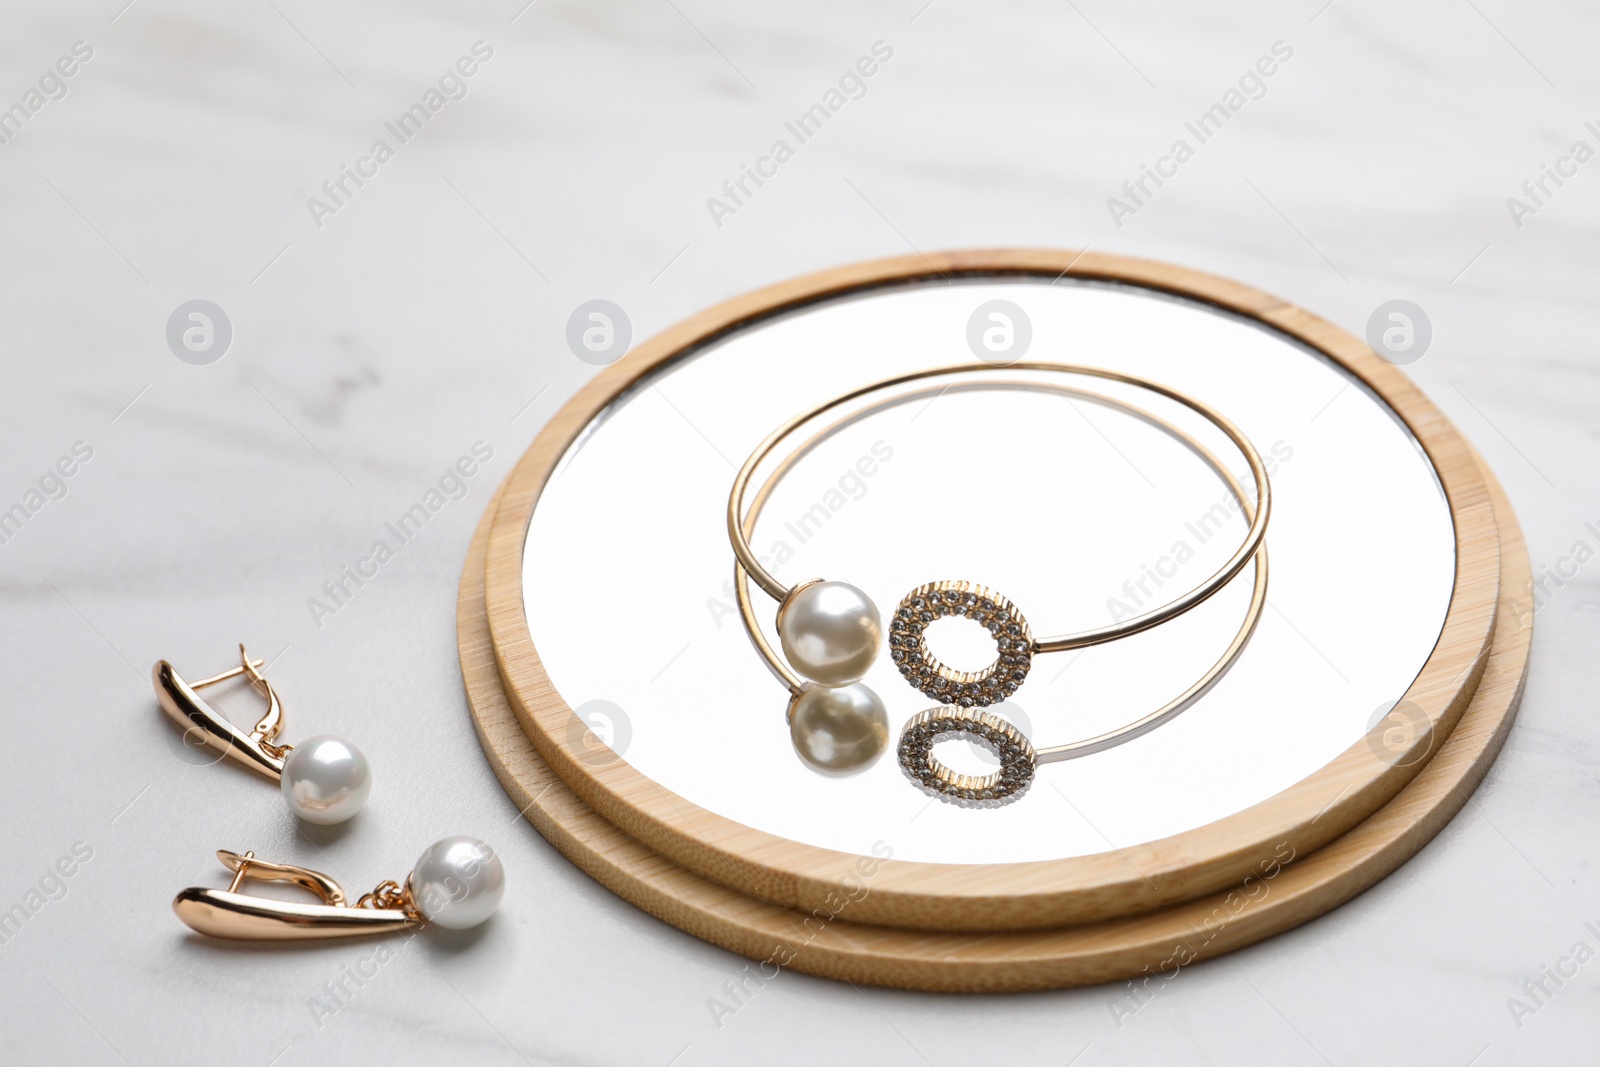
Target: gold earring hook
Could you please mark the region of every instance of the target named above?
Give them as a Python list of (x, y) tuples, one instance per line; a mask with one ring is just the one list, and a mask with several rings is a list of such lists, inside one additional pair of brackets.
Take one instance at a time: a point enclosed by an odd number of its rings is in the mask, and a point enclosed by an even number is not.
[[(218, 938), (257, 940), (292, 940), (347, 937), (388, 932), (420, 924), (423, 919), (395, 883), (387, 881), (352, 905), (340, 883), (323, 873), (297, 866), (258, 860), (252, 850), (241, 855), (222, 849), (216, 853), (223, 866), (234, 873), (227, 891), (195, 886), (181, 891), (172, 903), (177, 916), (195, 931)], [(246, 880), (290, 883), (317, 895), (321, 904), (298, 903), (251, 896), (239, 891)]]
[[(166, 660), (157, 661), (152, 672), (153, 685), (163, 710), (185, 730), (197, 729), (207, 745), (275, 780), (281, 779), (285, 758), (293, 746), (274, 744), (283, 722), (283, 708), (275, 691), (260, 672), (264, 660), (252, 660), (242, 642), (239, 646), (241, 665), (218, 674), (192, 683), (185, 681)], [(267, 700), (267, 709), (250, 733), (246, 734), (198, 695), (196, 690), (245, 674), (251, 683)]]

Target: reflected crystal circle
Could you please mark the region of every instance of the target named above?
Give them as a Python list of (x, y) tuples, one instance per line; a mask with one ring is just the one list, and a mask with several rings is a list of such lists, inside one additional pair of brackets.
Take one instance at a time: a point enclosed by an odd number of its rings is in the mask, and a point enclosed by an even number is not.
[[(898, 760), (903, 772), (920, 790), (939, 799), (965, 807), (982, 808), (999, 807), (1019, 799), (1032, 784), (1036, 768), (1036, 753), (1028, 738), (1012, 724), (991, 712), (948, 705), (919, 712), (904, 724), (898, 746)], [(939, 761), (933, 749), (945, 740), (969, 740), (985, 747), (1000, 760), (1000, 768), (983, 776), (960, 774)]]
[(877, 608), (861, 589), (841, 581), (815, 581), (796, 587), (785, 600), (777, 615), (777, 629), (786, 659), (798, 674), (819, 685), (833, 687), (849, 686), (861, 680), (872, 666), (884, 639), (881, 618)]
[(795, 701), (790, 711), (790, 732), (795, 751), (811, 769), (827, 775), (846, 775), (864, 770), (877, 760), (888, 747), (889, 723), (886, 709), (880, 698), (868, 686), (856, 684), (837, 688), (815, 686), (806, 688)]
[[(890, 623), (890, 655), (903, 676), (920, 692), (942, 703), (963, 707), (982, 707), (1001, 702), (1018, 689), (1030, 670), (1034, 644), (1028, 623), (1008, 599), (982, 586), (962, 581), (940, 581), (920, 586), (903, 597)], [(985, 627), (996, 641), (997, 658), (983, 670), (968, 673), (948, 667), (928, 650), (925, 638), (926, 627), (945, 617), (968, 618)]]

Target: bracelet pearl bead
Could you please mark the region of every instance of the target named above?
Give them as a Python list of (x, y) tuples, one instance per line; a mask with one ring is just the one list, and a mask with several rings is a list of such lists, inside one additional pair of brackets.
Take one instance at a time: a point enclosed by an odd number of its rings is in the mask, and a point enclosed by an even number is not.
[(797, 673), (820, 686), (834, 688), (848, 686), (860, 681), (871, 667), (883, 643), (883, 627), (877, 608), (861, 589), (847, 583), (836, 581), (814, 581), (794, 588), (781, 606), (777, 619), (778, 634), (786, 659)]

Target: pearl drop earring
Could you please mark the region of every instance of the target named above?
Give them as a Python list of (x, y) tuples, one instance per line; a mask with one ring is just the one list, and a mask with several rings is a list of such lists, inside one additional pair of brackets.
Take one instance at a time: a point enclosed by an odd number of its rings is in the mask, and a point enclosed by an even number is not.
[[(388, 879), (352, 903), (345, 889), (329, 876), (307, 868), (258, 860), (253, 852), (217, 851), (218, 860), (234, 875), (228, 890), (188, 887), (175, 897), (172, 908), (179, 918), (197, 932), (219, 938), (254, 940), (299, 940), (344, 937), (389, 932), (428, 923), (451, 929), (466, 929), (483, 923), (497, 910), (504, 893), (504, 870), (496, 853), (481, 840), (458, 835), (436, 842), (423, 853), (403, 885)], [(323, 903), (312, 904), (257, 897), (238, 892), (245, 880), (292, 883), (317, 895)]]
[[(334, 824), (348, 820), (364, 806), (371, 789), (371, 770), (364, 754), (350, 742), (328, 735), (313, 736), (295, 746), (275, 744), (283, 719), (282, 706), (275, 691), (259, 671), (265, 662), (252, 659), (240, 644), (241, 666), (196, 682), (186, 682), (166, 660), (158, 661), (152, 671), (153, 685), (163, 710), (187, 732), (195, 731), (204, 744), (278, 782), (292, 812), (309, 823)], [(268, 702), (268, 709), (250, 733), (244, 733), (198, 695), (197, 690), (244, 674)]]

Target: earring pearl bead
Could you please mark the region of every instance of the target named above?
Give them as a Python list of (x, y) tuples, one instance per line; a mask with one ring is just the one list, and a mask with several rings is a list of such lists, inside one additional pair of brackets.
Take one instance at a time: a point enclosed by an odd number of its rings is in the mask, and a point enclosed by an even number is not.
[(856, 684), (843, 687), (807, 687), (795, 701), (790, 714), (791, 739), (797, 753), (808, 766), (819, 773), (836, 776), (856, 773), (871, 765), (886, 749), (889, 733), (888, 717), (882, 700), (866, 685)]
[(784, 654), (795, 671), (817, 685), (834, 688), (848, 686), (860, 681), (871, 667), (883, 643), (883, 626), (877, 608), (860, 588), (840, 581), (820, 581), (797, 587), (784, 602), (778, 614), (777, 627)]
[(407, 880), (407, 892), (412, 902), (427, 921), (448, 929), (467, 929), (485, 922), (498, 908), (504, 893), (504, 871), (499, 858), (485, 842), (468, 836), (452, 836), (434, 843), (419, 858)]
[(320, 734), (295, 745), (285, 760), (280, 782), (282, 792), (294, 814), (308, 822), (325, 825), (340, 823), (352, 817), (364, 806), (371, 789), (371, 769), (364, 754), (352, 744), (336, 737)]

